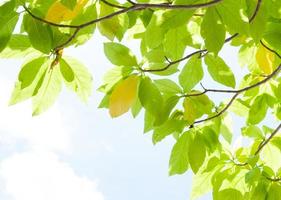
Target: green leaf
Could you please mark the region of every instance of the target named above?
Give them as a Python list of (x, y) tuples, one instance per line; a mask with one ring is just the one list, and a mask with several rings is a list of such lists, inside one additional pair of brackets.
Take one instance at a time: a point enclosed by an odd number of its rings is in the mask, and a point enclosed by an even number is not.
[(281, 46), (281, 40), (280, 42), (281, 33), (280, 22), (267, 22), (267, 26), (266, 30), (264, 34), (264, 38), (267, 43), (274, 49), (280, 52)]
[(193, 56), (187, 63), (182, 70), (179, 76), (179, 82), (180, 84), (183, 88), (184, 92), (188, 92), (192, 89), (202, 80), (204, 73), (202, 68), (202, 64), (201, 59), (200, 59), (195, 56)]
[(196, 131), (194, 138), (190, 140), (188, 151), (188, 155), (189, 161), (192, 171), (196, 174), (200, 168), (203, 164), (205, 160), (206, 154), (206, 148), (203, 140), (201, 136)]
[(51, 62), (46, 62), (46, 58), (44, 57), (40, 57), (29, 61), (23, 65), (18, 77), (18, 82), (16, 82), (12, 95), (10, 99), (9, 105), (13, 105), (20, 102), (25, 100), (35, 95), (36, 95), (36, 88), (37, 86), (40, 82), (41, 77), (45, 74), (47, 68), (50, 63)]
[(161, 92), (165, 94), (170, 96), (171, 95), (181, 94), (182, 93), (181, 89), (176, 83), (169, 79), (159, 79), (154, 81), (155, 85), (157, 86), (160, 91)]
[(47, 110), (49, 107), (53, 105), (59, 94), (61, 90), (62, 86), (61, 78), (58, 66), (48, 70), (46, 74), (44, 74), (44, 79), (41, 86), (40, 87), (37, 94), (33, 98), (33, 102), (32, 100), (33, 106), (33, 114), (31, 115), (35, 116), (40, 114)]
[(13, 0), (11, 1), (9, 1), (1, 6), (0, 7), (0, 25), (1, 23), (0, 30), (0, 53), (5, 48), (9, 41), (12, 35), (14, 29), (17, 23), (18, 19), (18, 13), (14, 11), (15, 5), (15, 1)]
[(163, 121), (167, 120), (170, 115), (171, 112), (177, 104), (179, 102), (180, 98), (179, 96), (168, 96), (167, 98), (167, 95), (165, 99), (164, 97), (164, 101), (161, 115), (162, 122)]
[(9, 41), (9, 42), (5, 48), (0, 54), (0, 58), (22, 58), (32, 54), (39, 54), (40, 52), (32, 48), (28, 37), (25, 35), (19, 34), (15, 34), (13, 35), (12, 35)]
[(115, 84), (122, 79), (130, 75), (133, 70), (132, 67), (118, 66), (116, 66), (107, 71), (103, 78), (103, 84), (105, 84), (98, 89), (98, 90), (102, 92), (106, 93), (110, 92)]
[(235, 88), (235, 79), (234, 75), (231, 70), (223, 60), (219, 57), (215, 57), (209, 54), (205, 57), (205, 62), (208, 67), (208, 70), (210, 74), (213, 79), (214, 80), (226, 86), (228, 86), (234, 88)]
[(219, 158), (218, 160), (215, 156), (214, 158), (209, 159), (208, 163), (207, 168), (206, 167), (207, 172), (200, 170), (197, 174), (192, 177), (192, 188), (191, 195), (190, 199), (193, 200), (197, 199), (201, 196), (205, 194), (212, 189), (212, 181), (211, 183), (214, 174), (221, 166), (219, 163)]
[(279, 148), (271, 143), (268, 143), (270, 144), (265, 145), (261, 152), (260, 153), (260, 157), (261, 157), (263, 162), (274, 171), (277, 172), (277, 171), (281, 166), (281, 160), (275, 158), (281, 156), (281, 153)]
[[(115, 37), (120, 41), (121, 41), (125, 32), (126, 31), (129, 24), (129, 20), (127, 14), (123, 14), (121, 15), (115, 16), (109, 19), (101, 21), (102, 22), (98, 23), (98, 28), (101, 34), (108, 38), (109, 40), (113, 41)], [(109, 15), (112, 13), (117, 11), (119, 9), (116, 9), (102, 2), (100, 4), (100, 9), (99, 18)], [(116, 1), (112, 0), (111, 3), (119, 4)]]
[(154, 129), (153, 138), (153, 143), (156, 144), (156, 143), (161, 141), (162, 140), (167, 136), (172, 134), (176, 132), (177, 133), (181, 133), (183, 129), (185, 126), (185, 121), (174, 119), (170, 119), (166, 121), (166, 122), (159, 126)]
[(19, 74), (19, 76), (18, 78), (21, 83), (21, 88), (23, 89), (31, 85), (39, 71), (41, 67), (45, 61), (45, 58), (43, 57), (41, 57), (34, 60), (33, 60), (25, 65), (24, 65)]
[(247, 173), (246, 172), (245, 178), (245, 182), (251, 185), (252, 185), (256, 182), (259, 181), (261, 174), (261, 172), (259, 168), (257, 167), (256, 167), (252, 169)]
[(199, 118), (205, 114), (210, 114), (213, 106), (213, 104), (208, 97), (209, 96), (204, 95), (200, 95), (198, 96), (194, 96), (186, 97), (183, 104), (184, 110), (184, 118), (191, 126), (195, 120), (195, 119)]
[(267, 100), (266, 95), (259, 95), (254, 101), (249, 111), (249, 116), (248, 114), (247, 122), (250, 124), (257, 124), (263, 120), (266, 115), (268, 107), (267, 104)]
[(166, 33), (164, 38), (163, 45), (165, 53), (166, 56), (172, 60), (176, 60), (182, 58), (183, 54), (187, 44), (189, 34), (188, 34), (186, 26), (180, 26), (180, 27), (172, 29), (171, 29)]
[(263, 139), (263, 135), (261, 129), (260, 131), (259, 127), (252, 125), (242, 128), (242, 135), (245, 136), (246, 136), (258, 139)]
[(107, 58), (109, 59), (112, 64), (119, 66), (137, 66), (137, 62), (136, 58), (132, 53), (129, 48), (121, 44), (112, 42), (107, 42), (109, 43), (104, 43), (104, 52)]
[(182, 174), (187, 171), (187, 170), (189, 167), (188, 150), (189, 142), (191, 134), (189, 130), (188, 132), (186, 132), (178, 139), (176, 143), (173, 147), (170, 158), (169, 165), (169, 175)]
[(272, 183), (272, 184), (269, 189), (267, 194), (267, 198), (265, 199), (270, 200), (275, 200), (280, 199), (281, 195), (281, 188), (280, 184), (276, 183)]
[(73, 10), (77, 2), (77, 0), (61, 0), (61, 3), (65, 6), (71, 10)]
[(64, 79), (65, 84), (72, 90), (77, 93), (78, 96), (82, 101), (87, 102), (90, 95), (91, 95), (92, 91), (92, 80), (93, 82), (92, 76), (88, 70), (83, 64), (76, 60), (72, 58), (68, 57), (64, 57), (60, 62), (61, 68), (60, 66), (60, 71)]
[(147, 111), (145, 111), (144, 120), (144, 133), (146, 133), (153, 129), (154, 127), (154, 125), (155, 117)]
[(131, 112), (134, 118), (137, 117), (137, 116), (140, 112), (142, 108), (141, 102), (140, 101), (138, 97), (131, 109)]
[(219, 143), (218, 136), (214, 130), (212, 128), (208, 127), (204, 127), (204, 129), (202, 131), (202, 137), (209, 152), (215, 152), (213, 151), (217, 150)]
[[(251, 35), (257, 44), (260, 40), (262, 38), (264, 33), (266, 29), (266, 25), (267, 21), (268, 13), (267, 7), (265, 2), (261, 1), (261, 4), (257, 13), (254, 19), (250, 24), (250, 31)], [(253, 3), (256, 5), (256, 4), (254, 1)]]
[[(26, 15), (25, 14), (23, 23), (25, 29), (28, 34), (29, 39), (33, 47), (38, 50), (42, 52), (42, 53), (49, 54), (52, 48), (53, 40), (52, 31), (49, 25), (46, 24), (39, 21), (28, 15)], [(42, 39), (43, 37), (44, 39), (44, 40)]]
[(222, 21), (226, 26), (229, 32), (233, 34), (238, 32), (241, 33), (247, 33), (248, 29), (248, 23), (245, 18), (245, 10), (246, 6), (244, 0), (224, 0), (224, 1), (220, 3), (216, 6), (217, 10), (218, 13), (221, 18)]
[(70, 83), (74, 80), (75, 76), (74, 78), (74, 73), (70, 66), (69, 66), (65, 60), (61, 59), (60, 62), (60, 71), (62, 75), (62, 76), (67, 83)]
[(139, 93), (138, 95), (141, 103), (143, 107), (157, 119), (157, 123), (160, 119), (161, 122), (161, 115), (163, 104), (163, 99), (160, 92), (156, 86), (151, 80), (150, 78), (146, 77), (141, 80), (139, 88)]
[(220, 132), (224, 139), (230, 144), (231, 144), (232, 138), (233, 129), (232, 126), (232, 121), (230, 116), (229, 115), (225, 115), (224, 117), (223, 115), (222, 121), (220, 125)]
[(218, 195), (217, 198), (213, 198), (216, 200), (244, 200), (244, 199), (240, 191), (230, 188), (229, 189), (225, 189), (220, 191), (219, 193), (218, 191)]
[(206, 48), (211, 52), (214, 52), (215, 55), (217, 55), (219, 51), (220, 51), (224, 44), (225, 36), (225, 29), (216, 10), (217, 9), (213, 7), (209, 8), (204, 16), (201, 27), (201, 34), (204, 39)]
[(164, 38), (165, 30), (159, 26), (159, 20), (161, 20), (161, 17), (163, 13), (163, 11), (159, 10), (161, 11), (155, 11), (150, 21), (150, 22), (146, 28), (146, 31), (144, 37), (145, 45), (148, 49), (152, 49), (157, 47), (162, 43)]
[[(85, 8), (74, 20), (73, 20), (71, 24), (74, 25), (79, 25), (87, 22), (92, 20), (93, 19), (97, 18), (97, 13), (96, 4), (93, 4)], [(75, 45), (81, 45), (88, 41), (93, 35), (96, 27), (96, 24), (93, 24), (93, 25), (85, 27), (79, 31), (75, 38)], [(68, 36), (67, 39), (69, 38)]]
[(266, 198), (267, 194), (267, 184), (266, 186), (265, 182), (262, 181), (258, 183), (256, 187), (253, 187), (253, 192), (251, 196), (251, 200), (264, 200), (268, 198)]
[[(174, 28), (187, 24), (194, 13), (194, 10), (167, 10), (161, 16), (163, 19), (160, 23), (161, 28), (165, 29), (163, 30), (168, 30)], [(197, 1), (198, 0), (175, 0), (174, 3), (175, 4), (191, 4)]]

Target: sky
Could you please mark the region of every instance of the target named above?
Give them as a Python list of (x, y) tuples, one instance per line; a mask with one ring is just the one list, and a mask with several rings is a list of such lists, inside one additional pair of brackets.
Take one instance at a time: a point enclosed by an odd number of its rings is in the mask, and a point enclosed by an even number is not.
[[(65, 88), (54, 106), (45, 113), (37, 117), (32, 117), (31, 102), (27, 101), (14, 106), (9, 107), (8, 102), (12, 89), (23, 60), (0, 60), (0, 200), (59, 200), (63, 199), (74, 200), (127, 200), (160, 199), (164, 200), (177, 199), (188, 199), (191, 189), (191, 173), (189, 172), (184, 175), (168, 177), (168, 166), (170, 151), (175, 141), (170, 138), (154, 146), (151, 142), (151, 134), (143, 135), (143, 113), (135, 120), (128, 114), (116, 119), (111, 119), (107, 110), (97, 108), (103, 94), (96, 91), (102, 81), (102, 77), (107, 70), (114, 66), (104, 57), (102, 39), (98, 34), (94, 38), (82, 47), (66, 50), (65, 54), (71, 55), (81, 60), (89, 69), (93, 75), (94, 83), (93, 93), (87, 104), (82, 103), (74, 94)], [(137, 54), (136, 44), (129, 43)]]
[[(32, 117), (31, 102), (27, 101), (11, 107), (7, 106), (9, 98), (21, 64), (23, 60), (0, 60), (0, 200), (60, 200), (64, 199), (73, 200), (153, 200), (157, 199), (166, 200), (188, 200), (191, 192), (192, 175), (190, 171), (183, 175), (168, 177), (168, 165), (170, 152), (175, 141), (171, 137), (154, 146), (151, 139), (151, 134), (143, 134), (143, 113), (134, 120), (131, 115), (127, 114), (112, 120), (107, 110), (96, 108), (104, 95), (96, 90), (101, 84), (104, 73), (113, 66), (104, 56), (102, 41), (106, 41), (97, 33), (90, 41), (81, 47), (68, 49), (63, 53), (76, 57), (86, 65), (92, 73), (94, 81), (93, 93), (87, 104), (82, 103), (73, 93), (64, 88), (55, 105), (45, 113), (37, 117)], [(241, 78), (244, 71), (239, 68), (236, 57), (238, 50), (226, 47), (221, 54), (226, 57), (229, 64), (234, 66), (234, 73)], [(139, 56), (138, 44), (131, 41), (126, 43)], [(210, 86), (215, 85), (208, 76), (205, 81)], [(201, 198), (201, 200), (211, 199), (211, 195), (209, 194)], [(215, 97), (218, 101), (221, 97)]]

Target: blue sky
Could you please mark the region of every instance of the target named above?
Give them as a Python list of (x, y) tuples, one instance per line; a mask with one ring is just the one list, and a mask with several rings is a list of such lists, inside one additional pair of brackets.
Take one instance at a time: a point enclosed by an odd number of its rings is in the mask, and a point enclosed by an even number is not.
[[(65, 52), (78, 58), (91, 70), (94, 80), (94, 88), (93, 93), (87, 105), (81, 103), (75, 95), (65, 89), (60, 96), (54, 107), (44, 114), (38, 117), (32, 118), (31, 114), (30, 101), (8, 108), (7, 102), (22, 61), (0, 60), (1, 106), (0, 118), (2, 122), (0, 128), (0, 156), (1, 160), (0, 187), (0, 199), (7, 200), (34, 200), (41, 199), (46, 200), (67, 199), (74, 199), (75, 194), (86, 190), (89, 197), (78, 198), (82, 200), (95, 199), (116, 200), (167, 199), (188, 199), (191, 186), (191, 173), (181, 176), (168, 177), (168, 163), (170, 151), (174, 141), (169, 139), (153, 147), (150, 134), (143, 135), (143, 114), (135, 120), (128, 114), (114, 120), (110, 118), (107, 110), (96, 109), (103, 95), (95, 90), (101, 83), (103, 74), (112, 66), (103, 55), (103, 46), (100, 41), (101, 37), (97, 37), (81, 48), (71, 49)], [(62, 169), (69, 170), (69, 174), (58, 175)], [(69, 189), (74, 185), (79, 185), (73, 193)], [(55, 187), (53, 181), (64, 183)], [(33, 190), (34, 185), (38, 186), (38, 194)], [(136, 53), (139, 50), (135, 48)]]
[[(75, 49), (66, 49), (65, 54), (71, 55), (79, 59), (90, 69), (94, 79), (94, 90), (88, 104), (84, 104), (72, 93), (65, 88), (54, 106), (42, 116), (31, 118), (30, 100), (15, 106), (8, 107), (7, 102), (22, 61), (0, 60), (0, 176), (0, 199), (7, 200), (59, 200), (63, 199), (98, 200), (153, 200), (157, 199), (166, 200), (188, 200), (191, 190), (191, 182), (192, 176), (190, 172), (180, 176), (168, 177), (168, 165), (170, 153), (174, 140), (169, 138), (154, 146), (151, 141), (151, 134), (143, 135), (143, 117), (142, 113), (137, 119), (133, 119), (129, 113), (117, 119), (111, 119), (106, 109), (96, 109), (103, 95), (95, 90), (101, 85), (103, 75), (109, 68), (113, 67), (103, 54), (102, 37), (97, 34), (92, 40), (83, 46)], [(236, 55), (232, 49), (227, 48), (222, 52), (223, 56), (229, 58), (228, 63), (236, 66), (235, 73), (241, 77), (242, 72), (237, 64)], [(137, 43), (128, 42), (127, 45), (131, 47), (135, 53), (139, 55)], [(211, 86), (215, 85), (207, 76), (206, 83)], [(210, 195), (206, 195), (202, 199), (211, 199)]]

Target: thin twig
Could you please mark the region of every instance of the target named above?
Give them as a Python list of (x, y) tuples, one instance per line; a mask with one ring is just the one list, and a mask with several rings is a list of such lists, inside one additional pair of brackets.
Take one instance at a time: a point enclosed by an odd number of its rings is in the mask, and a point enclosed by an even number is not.
[(265, 79), (254, 84), (243, 88), (242, 89), (234, 90), (215, 89), (208, 89), (204, 88), (204, 91), (199, 93), (192, 93), (183, 95), (180, 97), (185, 97), (198, 96), (202, 95), (208, 92), (221, 93), (241, 93), (254, 88), (259, 86), (263, 84), (269, 80), (277, 74), (278, 74), (281, 69), (281, 63), (271, 74), (265, 77)]
[(256, 3), (256, 7), (253, 14), (252, 15), (249, 20), (249, 23), (253, 22), (253, 21), (256, 17), (258, 13), (258, 11), (259, 11), (261, 6), (262, 0), (258, 0), (257, 5)]
[(55, 23), (44, 19), (34, 14), (24, 5), (23, 6), (23, 7), (29, 15), (35, 19), (52, 26), (68, 28), (83, 28), (87, 26), (92, 25), (99, 22), (113, 17), (130, 11), (139, 10), (143, 10), (149, 8), (157, 8), (170, 10), (179, 9), (188, 9), (192, 10), (200, 8), (204, 8), (212, 6), (217, 4), (223, 0), (214, 0), (206, 3), (192, 4), (173, 5), (169, 4), (159, 4), (139, 3), (134, 3), (132, 6), (123, 8), (123, 9), (112, 13), (102, 17), (83, 23), (79, 25), (72, 25)]
[(61, 49), (65, 48), (65, 46), (66, 46), (75, 39), (76, 36), (81, 29), (79, 28), (75, 29), (75, 30), (72, 35), (67, 39), (69, 40), (67, 40), (63, 43), (56, 47), (55, 47), (54, 51), (56, 52)]
[[(159, 72), (167, 70), (167, 69), (173, 65), (177, 64), (193, 56), (194, 55), (201, 54), (208, 52), (208, 50), (206, 49), (201, 49), (203, 50), (198, 50), (193, 52), (182, 58), (177, 60), (168, 62), (168, 63), (164, 68), (154, 69), (142, 69), (141, 67), (141, 71), (144, 72)], [(235, 37), (238, 35), (235, 34), (231, 36), (225, 40), (225, 44), (226, 43), (230, 41)], [(200, 56), (200, 58), (205, 56), (205, 54), (202, 56)]]
[(259, 153), (270, 141), (278, 132), (281, 128), (281, 122), (278, 127), (273, 131), (269, 137), (260, 144), (257, 150), (254, 155), (260, 154)]
[(218, 117), (227, 111), (230, 106), (231, 106), (234, 101), (238, 96), (240, 93), (236, 93), (230, 100), (228, 103), (221, 111), (214, 115), (210, 117), (200, 120), (194, 122), (193, 124), (196, 124), (201, 123), (207, 121), (208, 121), (217, 117)]

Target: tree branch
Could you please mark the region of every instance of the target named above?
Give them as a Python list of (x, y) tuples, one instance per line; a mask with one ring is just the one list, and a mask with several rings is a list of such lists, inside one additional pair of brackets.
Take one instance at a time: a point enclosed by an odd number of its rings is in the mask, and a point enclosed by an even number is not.
[[(273, 131), (269, 137), (261, 142), (258, 147), (258, 148), (254, 154), (254, 155), (258, 155), (261, 151), (270, 141), (278, 132), (281, 128), (281, 123), (280, 123), (277, 128)], [(268, 176), (263, 175), (265, 178), (273, 182), (277, 182), (281, 181), (281, 178), (280, 177), (276, 178), (266, 177)], [(238, 163), (234, 161), (233, 162), (236, 166), (240, 166), (241, 167), (249, 165), (249, 163), (248, 162), (242, 163)]]
[[(52, 26), (67, 28), (84, 28), (84, 27), (92, 25), (96, 23), (113, 17), (124, 13), (136, 10), (143, 10), (149, 8), (157, 8), (170, 10), (177, 9), (190, 9), (190, 10), (209, 7), (217, 4), (223, 0), (214, 0), (206, 3), (194, 4), (173, 5), (169, 4), (162, 4), (134, 3), (129, 7), (122, 7), (122, 10), (117, 11), (105, 16), (83, 23), (79, 25), (72, 25), (55, 23), (44, 19), (35, 15), (24, 5), (23, 6), (23, 7), (28, 14), (35, 19), (44, 23), (48, 24)], [(107, 6), (108, 5), (112, 3), (106, 2)], [(116, 5), (113, 6), (113, 3), (112, 6), (116, 8)]]
[(260, 144), (257, 150), (254, 155), (260, 154), (259, 153), (270, 141), (278, 132), (281, 128), (281, 122), (279, 125), (272, 133), (267, 139), (260, 143)]
[[(194, 93), (183, 95), (180, 97), (185, 97), (198, 96), (202, 95), (208, 92), (221, 93), (241, 93), (251, 89), (259, 86), (263, 84), (272, 78), (276, 75), (278, 74), (281, 69), (281, 62), (280, 65), (269, 75), (265, 77), (265, 79), (254, 84), (243, 88), (241, 89), (236, 90), (232, 90), (214, 89), (207, 89), (201, 84), (202, 87), (204, 91), (199, 93)], [(281, 58), (281, 55), (277, 52), (274, 50), (265, 45), (262, 41), (260, 41), (263, 46), (270, 51), (274, 53), (280, 58)]]
[(261, 7), (262, 0), (258, 0), (257, 5), (256, 3), (256, 7), (253, 14), (252, 15), (249, 20), (249, 23), (253, 22), (253, 21), (256, 17), (258, 13), (259, 9), (260, 11), (260, 5)]
[[(143, 72), (159, 72), (164, 71), (171, 67), (172, 65), (177, 64), (185, 60), (186, 60), (191, 57), (198, 54), (206, 53), (209, 51), (206, 49), (201, 49), (203, 50), (198, 50), (193, 52), (182, 58), (174, 61), (169, 61), (167, 65), (163, 68), (155, 69), (145, 69), (141, 68), (139, 69)], [(225, 44), (226, 43), (230, 41), (239, 34), (235, 34), (231, 36), (225, 40)], [(200, 57), (201, 58), (204, 56)]]
[(220, 112), (213, 116), (200, 120), (194, 122), (193, 124), (200, 123), (213, 119), (221, 115), (225, 112), (227, 111), (227, 110), (234, 101), (238, 96), (240, 94), (255, 87), (257, 87), (263, 84), (268, 81), (276, 75), (281, 69), (281, 63), (278, 68), (271, 74), (263, 80), (255, 84), (244, 88), (239, 90), (223, 90), (209, 89), (205, 89), (205, 91), (201, 93), (196, 94), (192, 95), (194, 94), (185, 95), (184, 97), (197, 96), (201, 95), (209, 91), (210, 92), (220, 92), (231, 93), (235, 93), (235, 94), (231, 99), (228, 104), (224, 107), (224, 109), (220, 111)]
[(193, 124), (196, 124), (211, 120), (212, 119), (213, 119), (221, 115), (227, 111), (228, 109), (232, 104), (236, 98), (237, 98), (240, 93), (236, 93), (230, 100), (227, 104), (221, 111), (214, 115), (210, 117), (200, 120), (194, 122)]
[(67, 39), (69, 40), (67, 40), (63, 43), (56, 47), (55, 47), (54, 51), (56, 52), (61, 49), (62, 49), (75, 39), (76, 36), (81, 29), (80, 28), (76, 28), (72, 35)]

